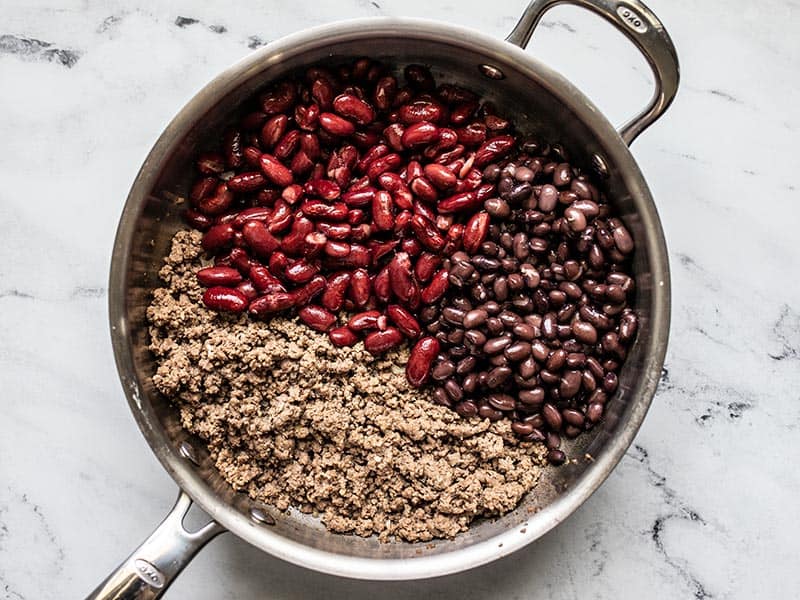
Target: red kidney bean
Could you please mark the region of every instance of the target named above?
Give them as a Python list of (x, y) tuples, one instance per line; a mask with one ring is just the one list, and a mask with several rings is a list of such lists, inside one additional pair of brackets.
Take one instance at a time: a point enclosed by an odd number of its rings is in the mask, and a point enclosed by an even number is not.
[(324, 234), (328, 238), (333, 240), (342, 241), (349, 239), (352, 234), (352, 226), (347, 223), (329, 223), (322, 221), (317, 223), (317, 228), (319, 232)]
[(403, 334), (397, 329), (393, 327), (388, 327), (382, 331), (375, 331), (367, 335), (364, 340), (364, 346), (367, 351), (374, 355), (379, 355), (384, 353), (389, 350), (398, 346), (403, 342)]
[(264, 113), (270, 115), (287, 112), (293, 106), (297, 96), (296, 88), (291, 82), (281, 82), (272, 90), (261, 97), (261, 106)]
[(456, 185), (457, 181), (456, 175), (444, 166), (436, 163), (430, 163), (424, 167), (424, 172), (427, 179), (437, 188), (441, 190), (446, 190), (450, 189)]
[(357, 307), (362, 307), (366, 305), (369, 300), (371, 293), (371, 287), (369, 275), (366, 269), (362, 268), (358, 268), (353, 271), (351, 275), (349, 290), (349, 294), (350, 298)]
[(418, 322), (409, 311), (397, 304), (387, 306), (386, 314), (394, 323), (401, 332), (408, 338), (415, 339), (421, 334), (421, 328)]
[(314, 131), (317, 127), (320, 111), (318, 104), (311, 104), (307, 106), (299, 105), (295, 107), (294, 116), (295, 123), (302, 129), (308, 131)]
[(305, 194), (321, 198), (327, 201), (331, 201), (339, 198), (341, 191), (339, 186), (333, 181), (321, 179), (315, 179), (307, 182), (304, 187)]
[(460, 102), (450, 110), (450, 121), (452, 124), (459, 125), (468, 121), (474, 114), (478, 107), (478, 102), (475, 100), (467, 100), (469, 101)]
[(213, 194), (218, 184), (218, 180), (214, 177), (204, 177), (197, 180), (193, 185), (190, 191), (190, 199), (195, 206), (197, 205), (198, 201)]
[(290, 308), (296, 304), (297, 300), (295, 293), (291, 292), (273, 292), (261, 296), (250, 302), (248, 310), (249, 314), (255, 317), (265, 317), (277, 312), (281, 312)]
[(321, 275), (316, 275), (307, 283), (293, 292), (295, 296), (295, 303), (298, 307), (306, 304), (313, 298), (324, 290), (327, 284), (325, 277)]
[(388, 110), (391, 106), (397, 91), (397, 80), (392, 76), (385, 76), (377, 81), (373, 97), (373, 101), (375, 105), (379, 110), (384, 111)]
[(212, 225), (212, 220), (207, 216), (199, 212), (192, 209), (187, 209), (183, 211), (182, 215), (186, 222), (194, 228), (203, 231), (207, 231)]
[(450, 213), (470, 211), (474, 210), (480, 206), (482, 202), (477, 193), (472, 191), (455, 194), (439, 202), (437, 206), (438, 211), (445, 214)]
[(310, 304), (298, 310), (298, 316), (301, 321), (312, 329), (323, 332), (328, 331), (336, 322), (336, 316), (324, 308), (320, 306)]
[(234, 169), (240, 167), (243, 161), (241, 133), (237, 130), (228, 130), (225, 134), (223, 140), (223, 151), (227, 167)]
[(331, 275), (327, 280), (327, 285), (320, 300), (322, 305), (328, 310), (334, 313), (338, 312), (343, 306), (346, 292), (349, 286), (351, 276), (349, 272), (342, 271)]
[(406, 367), (406, 377), (413, 387), (420, 387), (428, 380), (431, 366), (440, 349), (440, 343), (436, 338), (428, 336), (420, 339), (415, 345), (411, 351)]
[(436, 123), (441, 121), (443, 116), (443, 106), (432, 100), (416, 100), (400, 107), (398, 114), (398, 118), (403, 124), (408, 125), (425, 121)]
[(264, 294), (276, 292), (285, 292), (286, 290), (282, 283), (271, 273), (268, 268), (261, 265), (251, 266), (249, 273), (249, 277), (255, 289), (260, 293)]
[(251, 220), (246, 222), (242, 227), (242, 232), (245, 241), (255, 254), (263, 257), (267, 257), (279, 247), (280, 243), (269, 231), (263, 222)]
[(226, 223), (212, 226), (204, 235), (201, 240), (201, 245), (203, 249), (210, 252), (214, 252), (225, 247), (232, 245), (235, 232), (231, 224)]
[(232, 203), (234, 198), (233, 194), (229, 191), (226, 183), (222, 182), (217, 184), (214, 190), (213, 195), (204, 197), (199, 200), (197, 204), (199, 212), (211, 216), (219, 215), (226, 211)]
[(248, 299), (241, 291), (227, 287), (216, 286), (206, 290), (202, 298), (203, 303), (209, 308), (216, 311), (224, 312), (241, 313), (248, 307)]
[(392, 294), (389, 270), (387, 265), (377, 273), (373, 280), (372, 285), (376, 298), (383, 303), (387, 303), (391, 300)]
[(319, 105), (322, 110), (327, 111), (331, 109), (335, 92), (330, 80), (323, 78), (316, 78), (311, 85), (311, 95), (315, 102)]
[(353, 331), (361, 331), (378, 329), (378, 321), (382, 314), (376, 310), (371, 310), (369, 311), (365, 311), (352, 316), (348, 321), (347, 327)]
[(350, 191), (348, 191), (341, 197), (347, 206), (356, 207), (371, 204), (373, 198), (376, 190), (369, 186), (368, 188)]
[(255, 206), (238, 212), (235, 217), (231, 222), (235, 229), (241, 229), (245, 222), (251, 220), (255, 220), (264, 222), (267, 221), (272, 213), (272, 210), (266, 207)]
[(420, 121), (408, 126), (403, 133), (401, 137), (401, 143), (405, 148), (410, 149), (417, 146), (430, 144), (436, 142), (439, 137), (439, 127), (433, 123), (426, 121)]
[(358, 335), (345, 326), (332, 329), (328, 332), (329, 339), (335, 347), (347, 347), (355, 345), (359, 340)]
[(445, 240), (431, 222), (419, 214), (415, 214), (411, 219), (411, 228), (414, 234), (422, 245), (429, 250), (437, 252), (445, 246)]
[(196, 274), (199, 283), (205, 287), (222, 286), (234, 286), (242, 281), (242, 274), (237, 270), (232, 268), (215, 266), (198, 270)]
[(341, 117), (334, 113), (324, 112), (319, 115), (319, 123), (320, 127), (333, 136), (344, 137), (351, 135), (355, 132), (355, 125), (351, 122)]
[(422, 200), (426, 202), (435, 202), (438, 198), (438, 193), (431, 183), (424, 176), (419, 176), (411, 181), (410, 186), (411, 191)]
[(468, 146), (476, 146), (484, 143), (486, 139), (486, 127), (483, 123), (475, 122), (464, 127), (457, 129), (456, 132), (458, 143)]
[(426, 304), (431, 304), (439, 300), (445, 293), (449, 286), (449, 273), (447, 269), (442, 269), (433, 275), (431, 282), (421, 292), (421, 301)]
[(324, 246), (324, 251), (328, 256), (341, 258), (349, 255), (351, 248), (349, 243), (339, 241), (327, 240)]
[(372, 204), (372, 209), (373, 223), (376, 229), (380, 231), (388, 231), (393, 229), (394, 225), (394, 216), (393, 211), (394, 207), (392, 197), (390, 193), (383, 190), (379, 190), (374, 193)]
[(295, 153), (290, 162), (289, 169), (291, 173), (299, 177), (305, 176), (314, 169), (314, 164), (313, 162), (304, 151), (300, 150)]
[(513, 149), (515, 142), (514, 138), (509, 135), (500, 135), (489, 139), (481, 145), (476, 154), (474, 164), (478, 167), (482, 167), (506, 155)]
[(412, 295), (413, 280), (412, 275), (412, 267), (409, 255), (404, 252), (397, 252), (389, 263), (389, 271), (391, 280), (392, 290), (395, 296), (402, 301), (407, 302), (411, 299)]
[(267, 121), (261, 129), (260, 141), (262, 146), (268, 150), (272, 150), (286, 132), (286, 128), (289, 123), (289, 118), (285, 115), (275, 115), (267, 120)]
[(304, 214), (310, 218), (315, 219), (323, 219), (331, 221), (343, 221), (347, 219), (348, 213), (347, 205), (342, 202), (328, 204), (319, 200), (306, 200), (301, 205), (301, 209)]
[(395, 153), (392, 153), (374, 160), (367, 169), (367, 175), (370, 181), (374, 181), (382, 174), (388, 171), (396, 171), (402, 163), (402, 159), (400, 155)]
[(465, 226), (463, 237), (463, 245), (465, 250), (471, 254), (473, 254), (477, 252), (487, 237), (490, 222), (489, 213), (482, 211), (472, 216)]
[(386, 127), (383, 131), (383, 135), (391, 148), (397, 152), (403, 151), (405, 149), (402, 142), (402, 136), (406, 128), (401, 123), (394, 123)]
[(437, 269), (441, 266), (442, 260), (438, 255), (428, 252), (423, 252), (416, 261), (414, 269), (414, 273), (418, 281), (426, 283), (432, 278)]
[(260, 164), (262, 170), (268, 179), (277, 185), (284, 187), (290, 185), (293, 181), (293, 176), (290, 170), (281, 163), (275, 156), (266, 153), (261, 155)]
[(352, 120), (361, 125), (366, 125), (372, 122), (376, 116), (371, 106), (356, 96), (351, 94), (341, 94), (333, 100), (333, 108), (335, 112), (342, 116)]
[(351, 250), (349, 255), (345, 257), (328, 257), (325, 261), (327, 266), (334, 268), (365, 268), (371, 265), (371, 251), (367, 248), (358, 244), (351, 244)]
[(199, 155), (196, 163), (198, 171), (207, 175), (216, 175), (222, 173), (226, 168), (226, 163), (225, 158), (222, 154), (209, 152), (207, 152)]

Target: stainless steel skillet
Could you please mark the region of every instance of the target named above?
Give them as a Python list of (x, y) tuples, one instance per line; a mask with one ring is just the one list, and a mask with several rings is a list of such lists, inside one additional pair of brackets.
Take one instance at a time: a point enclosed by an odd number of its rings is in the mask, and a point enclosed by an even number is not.
[[(671, 40), (654, 14), (638, 0), (569, 0), (600, 15), (627, 36), (645, 56), (655, 75), (656, 91), (648, 106), (618, 132), (592, 103), (566, 79), (523, 51), (543, 13), (561, 0), (533, 0), (506, 42), (467, 29), (425, 20), (386, 18), (349, 21), (303, 31), (269, 44), (223, 72), (194, 97), (171, 122), (152, 149), (133, 184), (120, 221), (111, 264), (109, 305), (112, 339), (119, 375), (134, 417), (155, 454), (181, 489), (176, 505), (151, 536), (92, 593), (89, 598), (157, 598), (191, 558), (212, 538), (226, 529), (268, 553), (301, 566), (346, 577), (381, 580), (427, 578), (465, 570), (502, 557), (530, 543), (563, 521), (594, 492), (620, 460), (642, 423), (656, 389), (667, 346), (670, 306), (670, 284), (665, 239), (650, 191), (627, 145), (666, 110), (678, 89), (678, 61)], [(641, 330), (622, 372), (619, 390), (608, 406), (603, 423), (567, 449), (578, 462), (548, 471), (541, 484), (516, 510), (496, 520), (480, 522), (454, 540), (438, 542), (435, 547), (401, 542), (388, 543), (330, 533), (308, 516), (281, 513), (234, 492), (214, 468), (200, 442), (183, 432), (175, 410), (152, 387), (153, 358), (147, 349), (146, 308), (171, 237), (182, 225), (175, 199), (187, 190), (195, 148), (216, 137), (246, 99), (269, 82), (303, 66), (331, 60), (340, 61), (364, 55), (393, 64), (423, 63), (431, 66), (439, 81), (459, 83), (482, 94), (515, 120), (520, 128), (565, 145), (574, 163), (597, 173), (637, 243), (633, 263), (637, 281), (636, 307)], [(194, 534), (183, 529), (182, 518), (194, 500), (214, 519)]]

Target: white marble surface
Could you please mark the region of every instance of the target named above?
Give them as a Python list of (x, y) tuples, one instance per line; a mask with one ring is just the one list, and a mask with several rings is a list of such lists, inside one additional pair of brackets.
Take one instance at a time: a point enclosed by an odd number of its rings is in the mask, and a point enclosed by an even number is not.
[[(433, 581), (389, 584), (349, 581), (312, 573), (272, 559), (228, 534), (213, 542), (179, 578), (167, 597), (199, 599), (244, 598), (790, 598), (800, 594), (797, 449), (800, 432), (800, 256), (797, 243), (800, 107), (800, 5), (795, 1), (729, 1), (651, 0), (651, 5), (668, 26), (681, 56), (683, 78), (678, 100), (665, 118), (639, 139), (633, 148), (658, 203), (670, 248), (674, 287), (671, 343), (664, 378), (652, 409), (630, 452), (604, 486), (572, 518), (536, 544), (486, 568)], [(526, 0), (493, 1), (491, 15), (475, 1), (376, 0), (207, 3), (185, 0), (157, 3), (74, 0), (0, 0), (0, 376), (4, 397), (0, 419), (0, 599), (21, 600), (81, 597), (146, 535), (174, 500), (175, 486), (151, 454), (128, 411), (114, 369), (106, 318), (106, 280), (114, 231), (126, 193), (145, 154), (169, 119), (208, 79), (258, 44), (324, 21), (367, 15), (420, 15), (468, 25), (501, 38), (511, 29)], [(649, 79), (644, 62), (598, 19), (561, 7), (550, 14), (531, 49), (579, 84), (618, 123), (647, 100)], [(199, 22), (178, 28), (177, 17), (194, 18)]]

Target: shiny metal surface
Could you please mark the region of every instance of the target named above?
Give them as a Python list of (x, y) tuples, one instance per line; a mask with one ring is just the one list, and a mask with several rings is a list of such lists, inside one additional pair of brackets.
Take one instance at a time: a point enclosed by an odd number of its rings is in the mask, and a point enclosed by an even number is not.
[(192, 503), (191, 499), (181, 490), (173, 508), (152, 534), (103, 582), (88, 596), (86, 600), (152, 600), (160, 597), (167, 589), (172, 581), (207, 542), (226, 530), (216, 522), (211, 522), (195, 532), (189, 532), (183, 526), (183, 521)]
[(541, 17), (552, 7), (562, 4), (571, 4), (592, 11), (605, 19), (631, 40), (645, 57), (653, 72), (655, 81), (654, 95), (646, 108), (620, 129), (620, 135), (628, 145), (667, 109), (676, 95), (679, 81), (679, 65), (676, 51), (670, 37), (655, 14), (641, 2), (636, 0), (532, 0), (525, 12), (506, 40), (525, 49)]
[[(666, 247), (655, 205), (642, 175), (624, 141), (598, 109), (569, 82), (518, 47), (463, 28), (423, 20), (379, 18), (350, 21), (308, 30), (271, 43), (228, 69), (199, 92), (172, 121), (152, 149), (132, 187), (119, 224), (111, 266), (109, 300), (112, 340), (120, 378), (134, 417), (157, 457), (179, 486), (218, 523), (263, 551), (307, 568), (348, 577), (379, 580), (425, 578), (465, 570), (504, 556), (540, 537), (570, 515), (602, 483), (626, 451), (643, 420), (657, 386), (666, 349), (669, 325), (670, 287)], [(515, 510), (501, 518), (481, 521), (453, 540), (431, 544), (392, 543), (330, 533), (321, 524), (304, 515), (273, 512), (275, 524), (268, 527), (252, 519), (253, 502), (232, 490), (216, 471), (200, 441), (187, 436), (169, 402), (157, 394), (150, 379), (155, 367), (147, 346), (145, 311), (172, 234), (183, 226), (178, 215), (189, 184), (191, 157), (213, 141), (247, 98), (270, 82), (312, 63), (346, 59), (366, 54), (393, 64), (428, 63), (439, 81), (460, 82), (484, 95), (517, 121), (520, 129), (560, 143), (571, 150), (573, 162), (590, 170), (594, 155), (603, 157), (609, 174), (603, 185), (638, 244), (632, 261), (638, 284), (635, 306), (640, 318), (640, 333), (621, 374), (619, 391), (610, 402), (602, 425), (566, 446), (575, 463), (547, 470), (540, 485)], [(479, 69), (485, 63), (503, 71), (503, 80), (489, 80)], [(194, 445), (197, 467), (180, 454), (182, 441)]]

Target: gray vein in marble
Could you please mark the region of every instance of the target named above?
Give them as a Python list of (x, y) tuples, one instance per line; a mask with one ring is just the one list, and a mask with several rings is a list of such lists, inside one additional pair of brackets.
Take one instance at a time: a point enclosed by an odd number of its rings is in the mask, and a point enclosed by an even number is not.
[(650, 530), (644, 533), (649, 536), (663, 560), (684, 582), (693, 593), (696, 600), (703, 600), (713, 598), (699, 578), (682, 559), (673, 555), (665, 544), (664, 535), (665, 527), (675, 519), (708, 527), (707, 521), (678, 496), (675, 490), (667, 485), (667, 478), (653, 468), (648, 451), (641, 444), (635, 444), (632, 451), (627, 452), (627, 456), (640, 463), (644, 468), (651, 486), (660, 491), (664, 505), (670, 509), (656, 517)]
[(768, 353), (771, 359), (778, 361), (789, 359), (791, 360), (800, 358), (800, 314), (791, 308), (788, 304), (784, 304), (781, 308), (779, 316), (772, 328), (772, 333), (781, 348), (777, 353)]
[(22, 37), (9, 34), (0, 35), (0, 53), (15, 55), (27, 60), (57, 63), (71, 69), (78, 61), (82, 54), (79, 50), (55, 47), (52, 43), (32, 38)]
[(716, 89), (711, 89), (707, 91), (712, 95), (719, 97), (734, 103), (741, 104), (745, 104), (741, 100), (726, 92)]
[[(178, 16), (173, 23), (180, 28), (185, 28), (191, 25), (202, 23), (197, 19), (190, 17)], [(221, 34), (225, 33), (229, 30), (224, 25), (216, 24), (205, 25), (208, 30), (214, 33)]]
[(713, 423), (719, 416), (727, 417), (728, 422), (735, 423), (748, 411), (752, 409), (758, 404), (755, 397), (731, 386), (717, 384), (708, 380), (707, 375), (688, 366), (684, 368), (683, 374), (688, 373), (687, 380), (695, 382), (695, 386), (674, 381), (670, 374), (669, 368), (666, 364), (662, 371), (659, 386), (659, 394), (677, 393), (681, 398), (681, 405), (694, 414), (694, 408), (700, 406), (701, 401), (704, 405), (699, 413), (694, 415), (695, 422), (701, 427), (705, 427)]

